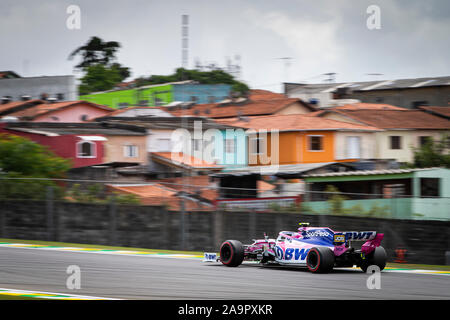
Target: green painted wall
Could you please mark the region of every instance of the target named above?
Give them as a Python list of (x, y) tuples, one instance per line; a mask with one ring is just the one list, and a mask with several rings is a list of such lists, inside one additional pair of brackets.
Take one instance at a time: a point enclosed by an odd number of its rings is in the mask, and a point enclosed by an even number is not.
[[(437, 169), (422, 171), (418, 171), (414, 172), (413, 188), (415, 197), (413, 203), (412, 209), (413, 219), (429, 219), (450, 220), (450, 170), (441, 168)], [(420, 178), (440, 178), (440, 198), (420, 198)]]
[(148, 106), (152, 106), (156, 105), (154, 99), (155, 97), (163, 101), (163, 105), (169, 103), (173, 101), (173, 85), (162, 85), (160, 86), (147, 88), (145, 89), (132, 89), (115, 91), (95, 94), (84, 95), (79, 97), (80, 100), (84, 100), (95, 103), (108, 106), (114, 108), (118, 108), (119, 103), (127, 103), (131, 106), (136, 106), (140, 100), (148, 100)]
[(373, 217), (383, 218), (406, 219), (411, 219), (412, 198), (392, 198), (390, 199), (377, 199), (355, 200), (344, 200), (342, 212), (338, 213), (333, 213), (329, 201), (316, 201), (304, 202), (303, 204), (313, 211), (312, 213), (331, 215), (332, 214), (348, 216)]
[[(358, 211), (354, 208), (361, 208), (361, 216), (369, 216), (371, 208), (374, 217), (385, 217), (397, 219), (432, 220), (450, 220), (450, 169), (438, 168), (434, 169), (417, 171), (409, 173), (376, 175), (342, 176), (328, 177), (309, 177), (304, 179), (307, 183), (322, 182), (363, 181), (374, 180), (383, 180), (413, 178), (413, 197), (409, 198), (374, 199), (356, 200), (342, 200), (343, 210), (338, 214), (347, 215), (358, 215)], [(421, 198), (420, 191), (420, 178), (440, 178), (440, 197), (436, 198)], [(303, 203), (315, 213), (324, 214), (333, 214), (331, 211), (330, 203), (326, 201), (311, 201)], [(378, 210), (373, 210), (375, 205)]]

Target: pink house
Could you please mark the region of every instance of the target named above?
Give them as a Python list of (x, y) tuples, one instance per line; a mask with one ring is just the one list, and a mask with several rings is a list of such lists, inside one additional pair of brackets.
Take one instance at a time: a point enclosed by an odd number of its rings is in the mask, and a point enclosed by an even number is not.
[(54, 131), (42, 130), (31, 128), (7, 128), (4, 123), (0, 123), (0, 133), (21, 136), (27, 138), (35, 142), (46, 146), (58, 156), (63, 158), (70, 159), (73, 167), (74, 168), (103, 164), (104, 154), (104, 144), (107, 139), (102, 135), (87, 135), (58, 133)]
[(86, 122), (98, 117), (105, 116), (114, 111), (114, 109), (101, 105), (85, 101), (69, 101), (48, 103), (39, 104), (27, 109), (7, 114), (8, 116), (17, 117), (22, 121), (41, 122), (56, 122), (73, 123)]

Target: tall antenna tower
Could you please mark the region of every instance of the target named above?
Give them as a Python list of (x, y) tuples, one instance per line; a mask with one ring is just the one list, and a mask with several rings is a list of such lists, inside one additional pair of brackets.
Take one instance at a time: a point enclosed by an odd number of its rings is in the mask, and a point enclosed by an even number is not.
[(188, 66), (188, 47), (189, 43), (188, 39), (189, 33), (189, 16), (187, 15), (182, 15), (182, 67), (186, 69)]

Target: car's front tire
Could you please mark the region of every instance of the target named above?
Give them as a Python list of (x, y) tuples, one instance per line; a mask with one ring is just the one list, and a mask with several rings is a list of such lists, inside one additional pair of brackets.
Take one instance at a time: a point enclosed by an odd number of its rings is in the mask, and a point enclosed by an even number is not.
[(244, 248), (241, 242), (236, 240), (228, 240), (221, 244), (220, 251), (220, 259), (223, 264), (229, 267), (235, 267), (239, 266), (242, 262), (244, 258)]
[(332, 250), (326, 247), (314, 247), (309, 250), (306, 260), (307, 266), (309, 270), (314, 273), (326, 273), (331, 272), (333, 268), (335, 263), (335, 258), (334, 254)]

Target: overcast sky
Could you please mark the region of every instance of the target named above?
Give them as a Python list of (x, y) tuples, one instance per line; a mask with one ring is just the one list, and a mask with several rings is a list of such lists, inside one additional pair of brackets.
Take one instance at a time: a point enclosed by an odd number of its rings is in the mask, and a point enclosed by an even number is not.
[[(116, 1), (90, 0), (0, 0), (0, 70), (13, 70), (23, 76), (57, 75), (72, 74), (76, 61), (67, 60), (69, 53), (87, 41), (93, 35), (108, 41), (118, 41), (122, 44), (117, 61), (131, 68), (133, 77), (155, 74), (168, 74), (181, 65), (181, 14), (189, 14), (189, 67), (193, 69), (196, 58), (204, 63), (215, 62), (224, 67), (227, 57), (241, 56), (242, 80), (252, 87), (280, 91), (282, 81), (317, 83), (325, 81), (324, 73), (336, 72), (336, 82), (450, 75), (450, 1), (446, 0), (314, 0), (167, 0), (161, 1), (139, 0)], [(81, 30), (71, 30), (66, 27), (67, 7), (73, 4), (81, 8)], [(381, 29), (369, 30), (366, 22), (370, 15), (366, 11), (370, 5), (377, 5), (381, 11)], [(282, 57), (292, 57), (290, 66), (286, 70)], [(368, 76), (367, 73), (382, 73), (380, 77)]]

